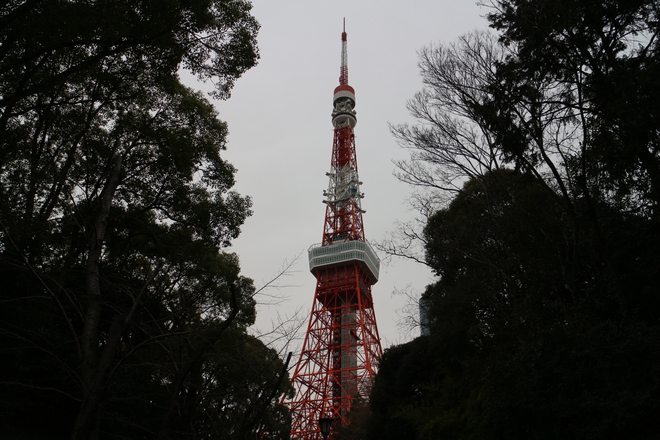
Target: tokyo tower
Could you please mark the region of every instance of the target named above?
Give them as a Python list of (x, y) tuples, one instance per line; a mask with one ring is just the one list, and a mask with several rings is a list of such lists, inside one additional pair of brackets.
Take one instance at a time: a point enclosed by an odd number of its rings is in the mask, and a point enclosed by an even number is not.
[(334, 91), (332, 119), (334, 133), (328, 189), (324, 193), (326, 209), (322, 242), (309, 248), (309, 263), (311, 272), (316, 278), (315, 294), (310, 318), (300, 357), (291, 378), (297, 395), (288, 403), (292, 416), (291, 440), (319, 440), (326, 437), (331, 438), (340, 426), (349, 424), (351, 404), (368, 398), (382, 352), (373, 305), (371, 286), (378, 281), (379, 259), (365, 238), (362, 215), (360, 186), (353, 129), (357, 122), (355, 109), (355, 90), (348, 84), (347, 37), (345, 26), (341, 36), (342, 45), (339, 84)]

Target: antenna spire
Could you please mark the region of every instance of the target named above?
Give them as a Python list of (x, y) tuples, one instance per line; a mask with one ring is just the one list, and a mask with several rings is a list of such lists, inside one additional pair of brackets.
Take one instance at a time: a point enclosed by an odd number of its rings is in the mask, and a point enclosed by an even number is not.
[(348, 85), (348, 76), (347, 53), (347, 34), (345, 30), (345, 17), (343, 23), (343, 31), (341, 36), (342, 40), (341, 66), (340, 70), (339, 85)]

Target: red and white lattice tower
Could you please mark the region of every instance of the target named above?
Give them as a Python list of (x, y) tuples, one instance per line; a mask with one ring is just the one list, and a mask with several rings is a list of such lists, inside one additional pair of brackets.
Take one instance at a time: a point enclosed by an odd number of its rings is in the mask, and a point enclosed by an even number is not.
[(322, 243), (309, 248), (310, 270), (316, 278), (316, 287), (310, 319), (301, 354), (292, 378), (296, 393), (294, 399), (288, 402), (292, 415), (291, 440), (322, 440), (318, 419), (333, 419), (329, 439), (340, 425), (348, 425), (351, 405), (355, 400), (368, 398), (382, 352), (373, 305), (371, 286), (378, 281), (379, 259), (365, 238), (362, 215), (360, 186), (353, 130), (356, 124), (354, 89), (348, 84), (347, 41), (345, 27), (342, 37), (341, 66), (339, 84), (334, 91), (332, 119), (334, 134), (328, 190), (324, 191), (326, 210)]

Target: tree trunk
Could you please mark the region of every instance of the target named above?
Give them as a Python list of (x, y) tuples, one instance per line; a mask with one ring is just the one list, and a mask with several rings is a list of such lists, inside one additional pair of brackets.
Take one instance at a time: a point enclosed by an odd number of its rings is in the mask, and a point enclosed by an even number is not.
[(158, 435), (158, 440), (167, 440), (171, 438), (172, 432), (172, 428), (171, 423), (177, 409), (180, 405), (180, 397), (185, 385), (186, 380), (196, 368), (201, 368), (205, 360), (205, 354), (219, 339), (224, 331), (228, 329), (238, 314), (239, 310), (238, 301), (238, 287), (230, 284), (231, 294), (231, 311), (224, 322), (217, 328), (213, 330), (203, 338), (198, 346), (192, 350), (188, 358), (177, 372), (173, 380), (173, 384), (167, 408), (162, 417)]
[(82, 359), (81, 374), (83, 401), (72, 432), (72, 440), (93, 440), (98, 438), (98, 432), (99, 406), (105, 384), (105, 379), (114, 357), (116, 344), (112, 341), (119, 338), (121, 331), (121, 318), (117, 315), (112, 323), (107, 342), (102, 354), (99, 348), (100, 343), (99, 328), (101, 320), (102, 298), (100, 287), (100, 266), (102, 253), (113, 196), (122, 179), (122, 156), (116, 156), (111, 171), (98, 200), (98, 209), (88, 233), (89, 241), (88, 255), (86, 267), (86, 296), (87, 304), (81, 340)]

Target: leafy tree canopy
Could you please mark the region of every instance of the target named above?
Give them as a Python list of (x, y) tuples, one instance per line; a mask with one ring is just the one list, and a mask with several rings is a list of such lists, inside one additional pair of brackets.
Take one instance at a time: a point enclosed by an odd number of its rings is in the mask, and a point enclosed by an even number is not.
[(401, 144), (411, 150), (411, 159), (398, 164), (402, 180), (427, 190), (421, 201), (429, 214), (422, 234), (426, 260), (439, 279), (427, 288), (421, 301), (428, 312), (431, 334), (385, 353), (372, 396), (372, 438), (399, 438), (403, 429), (407, 438), (512, 439), (653, 438), (660, 398), (657, 380), (660, 351), (658, 284), (660, 239), (658, 184), (660, 161), (657, 109), (660, 81), (658, 73), (658, 5), (654, 0), (624, 1), (490, 1), (489, 20), (497, 32), (474, 32), (449, 45), (431, 46), (420, 53), (424, 89), (408, 104), (419, 125), (392, 127)]
[(255, 317), (253, 281), (241, 275), (237, 256), (226, 251), (250, 213), (251, 200), (232, 191), (235, 169), (221, 157), (228, 130), (206, 98), (181, 84), (177, 73), (183, 68), (215, 85), (214, 96), (227, 98), (234, 81), (257, 62), (256, 34), (259, 26), (250, 13), (250, 2), (237, 0), (155, 1), (83, 1), (27, 0), (4, 2), (0, 22), (0, 276), (3, 307), (0, 311), (2, 429), (23, 432), (37, 419), (52, 423), (51, 438), (253, 438), (259, 430), (284, 431), (287, 414), (273, 399), (288, 387), (282, 360), (245, 332)]

